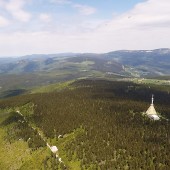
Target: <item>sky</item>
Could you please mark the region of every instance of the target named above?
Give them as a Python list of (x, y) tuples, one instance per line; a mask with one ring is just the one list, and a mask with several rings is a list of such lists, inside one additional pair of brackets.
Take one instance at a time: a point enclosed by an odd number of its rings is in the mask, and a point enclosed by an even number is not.
[(83, 0), (5, 0), (0, 0), (0, 57), (11, 56), (21, 56), (31, 54), (46, 54), (72, 52), (78, 52), (82, 53), (89, 52), (101, 53), (118, 50), (149, 50), (159, 48), (170, 48), (170, 0)]

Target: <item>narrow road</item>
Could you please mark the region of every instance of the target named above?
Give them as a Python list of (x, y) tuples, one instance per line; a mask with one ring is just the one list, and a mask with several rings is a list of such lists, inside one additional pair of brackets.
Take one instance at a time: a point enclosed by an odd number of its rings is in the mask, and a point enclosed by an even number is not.
[[(46, 144), (47, 146), (51, 151), (51, 152), (55, 154), (56, 158), (56, 160), (57, 158), (59, 162), (62, 163), (63, 163), (62, 159), (60, 158), (58, 154), (58, 150), (57, 146), (50, 146), (48, 142), (47, 142), (43, 136), (39, 131), (39, 130), (31, 126), (27, 120), (26, 119), (24, 115), (18, 110), (16, 112), (23, 117), (24, 121), (28, 123), (28, 127), (29, 125), (33, 130), (38, 132), (38, 134), (41, 138)], [(65, 167), (65, 164), (64, 165)]]

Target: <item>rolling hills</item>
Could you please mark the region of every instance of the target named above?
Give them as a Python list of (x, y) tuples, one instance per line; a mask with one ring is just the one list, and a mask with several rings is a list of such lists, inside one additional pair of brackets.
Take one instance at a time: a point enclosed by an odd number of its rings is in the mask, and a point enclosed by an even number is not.
[(26, 73), (39, 72), (46, 71), (44, 72), (52, 71), (56, 71), (60, 69), (64, 70), (73, 71), (82, 71), (84, 70), (89, 71), (93, 70), (97, 71), (106, 72), (121, 73), (126, 75), (129, 73), (129, 69), (131, 69), (131, 72), (136, 71), (136, 74), (141, 77), (146, 76), (165, 75), (169, 75), (170, 69), (170, 49), (157, 49), (155, 50), (135, 50), (137, 51), (123, 50), (110, 52), (103, 54), (83, 53), (85, 54), (75, 53), (54, 54), (44, 55), (45, 54), (39, 55), (34, 55), (26, 56), (15, 58), (0, 58), (0, 73)]
[(158, 79), (163, 79), (163, 77), (167, 80), (169, 80), (170, 68), (170, 49), (157, 49), (155, 50), (146, 50), (130, 51), (124, 50), (111, 52), (103, 54), (83, 53), (85, 54), (75, 53), (51, 54), (45, 55), (45, 54), (22, 56), (24, 57), (8, 58), (0, 58), (0, 97), (2, 98), (24, 93), (35, 87), (47, 85), (54, 83), (62, 82), (82, 78), (103, 78), (108, 79), (131, 78), (151, 78), (155, 77)]

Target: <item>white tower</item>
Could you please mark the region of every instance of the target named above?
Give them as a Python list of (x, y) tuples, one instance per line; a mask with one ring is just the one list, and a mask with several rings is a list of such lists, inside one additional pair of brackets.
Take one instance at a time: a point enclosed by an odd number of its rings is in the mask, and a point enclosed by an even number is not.
[(147, 111), (146, 110), (146, 115), (147, 113), (148, 117), (154, 120), (159, 120), (160, 119), (159, 116), (158, 116), (156, 111), (154, 107), (154, 95), (152, 95), (151, 104)]

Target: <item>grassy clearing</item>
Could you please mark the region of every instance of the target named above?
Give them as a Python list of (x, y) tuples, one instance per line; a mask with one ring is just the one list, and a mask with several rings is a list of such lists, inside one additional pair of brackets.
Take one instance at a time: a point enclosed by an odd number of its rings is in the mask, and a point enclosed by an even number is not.
[(19, 169), (22, 164), (22, 161), (29, 155), (29, 151), (27, 145), (27, 143), (22, 141), (18, 141), (11, 144), (6, 142), (4, 139), (6, 135), (5, 130), (4, 130), (0, 128), (0, 146), (1, 144), (0, 151), (0, 169)]
[(34, 104), (32, 103), (28, 103), (22, 106), (18, 107), (17, 107), (14, 109), (15, 111), (19, 110), (24, 116), (30, 116), (34, 114), (34, 109), (33, 111)]
[(86, 65), (92, 65), (96, 63), (94, 61), (90, 61), (86, 60), (88, 61), (84, 61), (79, 64)]
[(161, 85), (169, 85), (170, 87), (170, 81), (169, 80), (165, 80), (151, 79), (134, 79), (134, 82), (137, 83), (148, 84)]
[(151, 79), (146, 79), (142, 78), (138, 79), (140, 78), (123, 78), (125, 79), (120, 79), (122, 82), (122, 80), (125, 81), (129, 81), (133, 82), (137, 84), (140, 84), (151, 89), (155, 89), (159, 91), (167, 92), (169, 95), (170, 91), (170, 81), (168, 80)]
[(19, 169), (22, 163), (22, 161), (25, 156), (29, 151), (27, 145), (27, 143), (22, 141), (17, 141), (13, 143), (10, 143), (5, 140), (5, 138), (7, 135), (7, 133), (6, 132), (8, 127), (2, 126), (2, 122), (8, 118), (9, 114), (9, 110), (0, 110), (0, 154), (0, 169)]
[(7, 169), (12, 170), (16, 170), (20, 169), (25, 170), (29, 170), (31, 169), (38, 170), (43, 168), (43, 161), (47, 155), (51, 155), (49, 154), (49, 150), (46, 148), (40, 148), (34, 151), (33, 151), (28, 147), (28, 143), (24, 141), (21, 139), (10, 142), (6, 139), (7, 135), (7, 129), (10, 128), (11, 128), (17, 123), (15, 122), (6, 126), (2, 125), (3, 121), (4, 121), (9, 117), (11, 110), (12, 109), (7, 109), (5, 110), (0, 110), (0, 161), (0, 169), (5, 170)]
[(62, 159), (66, 166), (69, 167), (70, 170), (81, 170), (80, 165), (80, 161), (76, 159), (76, 155), (74, 156), (75, 158), (73, 162), (73, 160), (71, 161), (68, 160), (66, 152), (68, 151), (65, 150), (65, 146), (70, 142), (74, 140), (79, 134), (84, 133), (84, 130), (81, 128), (77, 128), (77, 129), (73, 131), (73, 132), (69, 134), (66, 134), (62, 137), (64, 138), (55, 139), (50, 140), (52, 141), (48, 141), (52, 143), (52, 144), (57, 146), (59, 150), (59, 154), (58, 152), (59, 155)]
[(50, 152), (48, 148), (41, 148), (31, 153), (23, 163), (20, 168), (20, 169), (24, 170), (28, 170), (32, 169), (37, 170), (43, 169), (44, 164), (43, 166), (44, 158), (45, 160), (46, 156), (50, 156)]
[(31, 91), (32, 94), (37, 93), (44, 93), (51, 92), (57, 90), (62, 90), (66, 88), (72, 88), (68, 86), (70, 85), (70, 84), (74, 82), (74, 80), (70, 81), (69, 81), (62, 83), (52, 84), (45, 86), (41, 86), (43, 87), (36, 88)]
[(35, 151), (30, 151), (32, 150), (28, 148), (28, 143), (21, 140), (22, 141), (16, 141), (12, 143), (8, 143), (2, 138), (6, 135), (4, 131), (1, 128), (0, 133), (1, 135), (4, 134), (4, 136), (1, 136), (0, 139), (0, 145), (1, 143), (0, 152), (1, 152), (0, 157), (1, 161), (0, 165), (0, 169), (11, 169), (13, 170), (18, 169), (27, 170), (32, 169), (36, 169), (38, 170), (42, 168), (43, 166), (43, 161), (47, 155), (49, 155), (47, 148), (41, 148)]
[[(46, 147), (37, 149), (33, 151), (28, 146), (28, 142), (27, 142), (22, 139), (16, 140), (12, 140), (14, 141), (10, 142), (6, 140), (7, 134), (7, 129), (12, 127), (17, 123), (15, 122), (6, 126), (3, 126), (2, 123), (4, 121), (8, 118), (12, 110), (13, 111), (20, 110), (20, 112), (24, 115), (28, 117), (32, 114), (33, 114), (33, 103), (29, 103), (23, 106), (10, 109), (0, 110), (0, 147), (0, 161), (0, 169), (4, 169), (19, 170), (17, 169), (28, 170), (33, 169), (35, 170), (44, 169), (44, 161), (47, 157), (51, 158), (51, 151)], [(59, 156), (61, 157), (63, 161), (70, 170), (79, 170), (80, 168), (80, 163), (76, 158), (76, 154), (75, 156), (75, 160), (73, 161), (68, 161), (68, 160), (65, 149), (64, 149), (66, 144), (71, 141), (75, 139), (77, 135), (84, 132), (83, 129), (79, 128), (73, 132), (69, 134), (64, 135), (64, 137), (59, 139), (48, 139), (49, 144), (52, 145), (56, 145), (59, 149)], [(36, 125), (31, 123), (35, 128), (36, 128)]]

